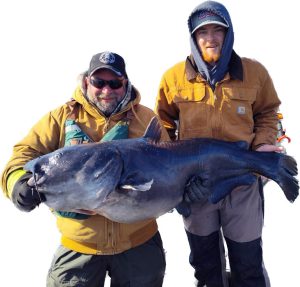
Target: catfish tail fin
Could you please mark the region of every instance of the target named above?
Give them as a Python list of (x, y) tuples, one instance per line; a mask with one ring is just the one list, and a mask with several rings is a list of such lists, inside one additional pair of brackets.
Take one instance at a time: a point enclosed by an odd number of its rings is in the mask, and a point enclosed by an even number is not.
[(279, 168), (278, 181), (276, 181), (282, 189), (286, 197), (290, 202), (294, 202), (297, 197), (299, 194), (299, 183), (296, 177), (298, 173), (297, 164), (296, 160), (292, 157), (287, 155), (283, 156), (282, 156), (279, 162)]

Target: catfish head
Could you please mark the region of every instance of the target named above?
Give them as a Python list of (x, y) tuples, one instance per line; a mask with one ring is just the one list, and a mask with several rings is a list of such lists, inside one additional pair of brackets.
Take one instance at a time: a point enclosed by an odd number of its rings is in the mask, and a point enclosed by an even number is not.
[[(123, 168), (123, 161), (117, 148), (106, 143), (93, 143), (61, 148), (51, 153), (44, 155), (29, 162), (25, 165), (25, 169), (33, 173), (33, 177), (28, 181), (28, 185), (35, 186), (38, 191), (45, 194), (47, 205), (57, 210), (64, 208), (64, 210), (85, 209), (91, 210), (99, 205), (117, 187)], [(66, 207), (66, 202), (71, 203)]]

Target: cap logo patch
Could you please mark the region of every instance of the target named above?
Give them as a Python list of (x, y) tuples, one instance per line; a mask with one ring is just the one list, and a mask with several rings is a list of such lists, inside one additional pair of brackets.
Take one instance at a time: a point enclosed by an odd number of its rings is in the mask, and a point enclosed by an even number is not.
[(105, 64), (111, 64), (115, 62), (115, 55), (114, 57), (113, 53), (109, 52), (105, 52), (101, 54), (99, 58), (99, 61)]
[(217, 16), (216, 14), (210, 11), (201, 11), (203, 12), (199, 13), (198, 17), (199, 19), (203, 19), (207, 17), (213, 16)]

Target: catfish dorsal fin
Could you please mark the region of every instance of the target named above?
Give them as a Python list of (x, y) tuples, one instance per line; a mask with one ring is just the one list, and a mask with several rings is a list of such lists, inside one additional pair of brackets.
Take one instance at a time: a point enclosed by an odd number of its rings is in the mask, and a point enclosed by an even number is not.
[(157, 142), (160, 140), (161, 136), (161, 126), (157, 118), (155, 117), (153, 117), (147, 127), (145, 133), (144, 132), (143, 138), (145, 138), (152, 141)]

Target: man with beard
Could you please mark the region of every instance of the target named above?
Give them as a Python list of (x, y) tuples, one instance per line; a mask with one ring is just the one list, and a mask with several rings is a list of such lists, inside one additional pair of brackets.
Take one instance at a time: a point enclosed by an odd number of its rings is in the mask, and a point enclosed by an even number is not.
[[(229, 13), (223, 5), (214, 1), (206, 1), (195, 8), (187, 20), (190, 34), (191, 54), (186, 60), (175, 65), (162, 76), (156, 103), (156, 111), (163, 122), (172, 140), (202, 137), (219, 139), (229, 141), (247, 141), (250, 149), (260, 151), (281, 151), (281, 148), (276, 146), (277, 124), (277, 111), (280, 103), (270, 77), (265, 67), (256, 61), (239, 57), (233, 49), (234, 33)], [(212, 204), (204, 197), (209, 187), (202, 185), (201, 176), (192, 179), (185, 195), (185, 200), (177, 209), (183, 216), (184, 224), (190, 247), (190, 263), (194, 268), (198, 286), (219, 287), (228, 286), (224, 254), (223, 235), (226, 241), (231, 272), (231, 286), (239, 287), (244, 286), (262, 287), (270, 285), (263, 261), (261, 236), (263, 224), (263, 191), (260, 177), (250, 185), (238, 187), (217, 204)], [(220, 173), (227, 172), (220, 167)]]
[[(28, 186), (27, 181), (33, 175), (23, 170), (23, 166), (29, 161), (35, 158), (51, 152), (64, 146), (111, 140), (116, 140), (122, 138), (135, 138), (143, 136), (145, 130), (152, 117), (155, 116), (153, 111), (139, 104), (141, 97), (138, 91), (131, 83), (127, 75), (123, 58), (118, 54), (110, 52), (102, 52), (92, 57), (88, 71), (81, 75), (81, 81), (74, 93), (72, 100), (45, 115), (30, 131), (26, 137), (14, 146), (13, 154), (2, 175), (2, 188), (7, 196), (11, 199), (18, 209), (28, 212), (47, 199), (34, 188)], [(57, 250), (50, 268), (47, 280), (47, 287), (62, 286), (104, 286), (106, 272), (111, 278), (111, 286), (161, 287), (163, 281), (165, 269), (165, 257), (161, 239), (155, 219), (147, 220), (130, 224), (123, 224), (112, 221), (100, 215), (92, 214), (87, 211), (83, 214), (64, 211), (53, 211), (57, 218), (57, 225), (62, 235), (61, 240), (61, 245)], [(163, 128), (163, 139), (168, 140), (168, 135)]]

